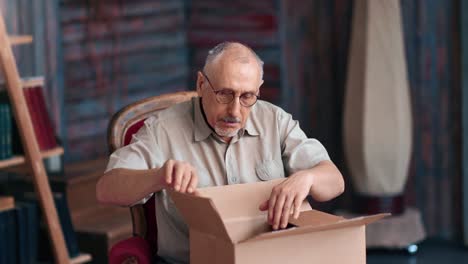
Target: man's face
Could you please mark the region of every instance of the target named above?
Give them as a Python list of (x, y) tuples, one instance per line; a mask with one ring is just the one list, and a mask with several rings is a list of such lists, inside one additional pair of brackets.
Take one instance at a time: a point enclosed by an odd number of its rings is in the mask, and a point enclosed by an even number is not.
[[(259, 94), (259, 87), (263, 82), (260, 78), (260, 69), (258, 63), (253, 57), (247, 61), (231, 60), (227, 54), (222, 60), (218, 61), (205, 73), (206, 77), (200, 72), (198, 72), (197, 87), (198, 94), (202, 99), (203, 108), (208, 122), (218, 135), (226, 141), (235, 136), (240, 129), (244, 127), (251, 111), (251, 107), (246, 107), (241, 104), (240, 99), (241, 95), (247, 93)], [(234, 91), (235, 97), (230, 103), (224, 104), (217, 101), (215, 91), (223, 91)]]

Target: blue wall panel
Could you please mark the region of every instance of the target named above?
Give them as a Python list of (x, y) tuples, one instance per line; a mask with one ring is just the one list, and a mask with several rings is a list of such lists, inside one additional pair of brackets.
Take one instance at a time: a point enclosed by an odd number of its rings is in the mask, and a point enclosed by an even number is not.
[(64, 71), (64, 97), (66, 157), (68, 161), (93, 158), (107, 154), (106, 128), (112, 114), (125, 105), (143, 98), (168, 92), (188, 89), (188, 57), (185, 27), (184, 1), (157, 1), (151, 0), (125, 1), (72, 1), (60, 0), (60, 25), (63, 51)]

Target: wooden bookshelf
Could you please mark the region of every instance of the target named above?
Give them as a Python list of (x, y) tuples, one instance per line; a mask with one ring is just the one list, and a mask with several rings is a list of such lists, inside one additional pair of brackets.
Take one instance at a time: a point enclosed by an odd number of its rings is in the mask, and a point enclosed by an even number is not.
[(0, 169), (6, 170), (13, 166), (23, 164), (30, 169), (35, 190), (48, 232), (53, 255), (55, 263), (83, 263), (91, 261), (91, 256), (87, 254), (81, 254), (74, 258), (70, 258), (59, 220), (58, 214), (55, 206), (47, 174), (44, 167), (43, 158), (63, 154), (63, 148), (58, 147), (45, 151), (41, 151), (36, 137), (32, 119), (28, 109), (24, 93), (22, 89), (29, 85), (38, 85), (43, 84), (43, 79), (38, 78), (28, 79), (22, 79), (19, 74), (14, 55), (13, 56), (12, 45), (24, 44), (31, 43), (33, 39), (31, 36), (12, 36), (8, 35), (2, 15), (0, 13), (0, 68), (4, 78), (6, 88), (10, 101), (15, 122), (17, 126), (25, 155), (12, 157), (12, 158), (0, 161)]
[[(18, 156), (14, 156), (11, 158), (3, 160), (0, 160), (0, 169), (18, 165), (24, 164), (26, 160), (24, 156), (20, 156), (16, 155)], [(63, 148), (59, 146), (49, 150), (43, 151), (41, 153), (42, 158), (46, 158), (54, 156), (61, 155), (65, 152)]]
[(33, 37), (29, 35), (11, 35), (7, 38), (9, 38), (11, 46), (12, 45), (19, 45), (32, 43), (33, 39)]

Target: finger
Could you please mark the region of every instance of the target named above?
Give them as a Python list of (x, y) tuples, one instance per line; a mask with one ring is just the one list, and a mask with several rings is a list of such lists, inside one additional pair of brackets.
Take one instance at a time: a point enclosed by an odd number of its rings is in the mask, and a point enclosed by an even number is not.
[(286, 199), (286, 195), (284, 194), (280, 194), (276, 202), (273, 212), (273, 229), (276, 230), (280, 227), (279, 226), (283, 209), (284, 204)]
[(167, 185), (171, 185), (172, 182), (173, 170), (174, 169), (173, 166), (174, 165), (172, 161), (170, 160), (169, 160), (164, 164), (165, 168), (165, 180), (167, 184)]
[(285, 200), (281, 214), (280, 222), (280, 226), (282, 229), (286, 228), (291, 212), (292, 207), (293, 209), (292, 203), (293, 205), (294, 197), (292, 196), (288, 196)]
[(265, 201), (259, 205), (259, 209), (260, 211), (264, 211), (268, 210), (269, 200), (267, 200)]
[(176, 163), (174, 166), (173, 173), (174, 174), (173, 179), (173, 186), (176, 191), (179, 191), (181, 186), (183, 176), (184, 172), (182, 167), (181, 167), (180, 163)]
[(295, 196), (297, 197), (294, 200), (294, 216), (293, 214), (294, 219), (298, 219), (298, 218), (300, 214), (300, 209), (303, 201), (304, 200), (299, 197), (300, 196)]
[(198, 183), (198, 175), (196, 171), (194, 170), (192, 170), (191, 173), (191, 178), (189, 184), (187, 192), (192, 193), (196, 190)]
[(271, 196), (269, 200), (268, 207), (268, 221), (272, 226), (273, 220), (274, 211), (274, 207), (276, 203), (277, 197), (276, 193), (272, 192)]
[(180, 192), (185, 193), (187, 189), (189, 183), (191, 179), (191, 169), (186, 166), (185, 165), (183, 176), (181, 182)]

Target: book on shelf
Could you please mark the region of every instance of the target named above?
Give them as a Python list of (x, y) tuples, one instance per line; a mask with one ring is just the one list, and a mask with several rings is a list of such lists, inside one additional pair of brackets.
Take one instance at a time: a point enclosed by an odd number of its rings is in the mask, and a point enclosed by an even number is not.
[[(61, 193), (52, 193), (59, 220), (64, 236), (65, 241), (69, 256), (73, 258), (79, 255), (79, 251), (78, 244), (74, 228), (71, 219), (71, 217), (67, 203), (66, 196)], [(37, 258), (42, 261), (51, 261), (50, 256), (51, 257), (49, 253), (51, 248), (50, 242), (48, 238), (47, 230), (44, 223), (40, 220), (40, 226), (38, 234), (39, 239), (41, 242), (37, 248), (39, 253)], [(35, 193), (31, 192), (24, 192), (22, 199), (31, 203), (38, 203)], [(39, 219), (43, 219), (42, 217)]]
[(17, 250), (18, 261), (16, 262), (21, 264), (26, 263), (30, 263), (29, 261), (30, 255), (29, 257), (30, 248), (29, 241), (33, 239), (28, 240), (27, 236), (31, 234), (29, 231), (28, 220), (28, 216), (25, 208), (23, 204), (19, 203), (15, 209), (15, 213), (17, 222), (17, 242), (19, 246)]
[(16, 228), (16, 223), (14, 217), (14, 208), (0, 211), (0, 263), (16, 263), (16, 256), (15, 252), (16, 248), (16, 236), (15, 232)]
[(7, 213), (7, 223), (6, 221), (7, 227), (7, 251), (8, 259), (7, 263), (17, 263), (17, 256), (16, 252), (19, 245), (17, 245), (17, 240), (16, 231), (18, 227), (15, 215), (15, 209), (5, 211), (6, 215)]
[(39, 226), (37, 217), (38, 213), (38, 205), (34, 203), (20, 201), (17, 204), (15, 210), (17, 225), (16, 233), (17, 237), (17, 244), (18, 246), (16, 251), (17, 259), (17, 263), (24, 264), (37, 263), (38, 247), (38, 238)]
[(9, 104), (7, 103), (0, 102), (0, 159), (6, 159), (11, 158), (13, 154), (12, 147), (12, 122), (11, 109)]
[(34, 132), (36, 136), (37, 142), (39, 146), (39, 149), (44, 150), (48, 149), (47, 148), (47, 141), (44, 129), (46, 129), (45, 128), (42, 121), (40, 117), (40, 111), (38, 111), (37, 103), (35, 99), (33, 87), (25, 87), (23, 90), (25, 99), (31, 119), (33, 126)]
[(16, 228), (17, 228), (15, 214), (14, 215), (15, 203), (13, 196), (0, 196), (0, 263), (17, 263), (17, 256), (16, 251), (17, 245)]
[(38, 220), (39, 206), (37, 201), (28, 202), (24, 200), (24, 197), (15, 197), (9, 190), (10, 188), (8, 184), (10, 177), (9, 173), (2, 173), (0, 176), (0, 200), (0, 263), (9, 263), (28, 264), (37, 263), (38, 259), (38, 244), (39, 222)]
[[(0, 263), (9, 263), (28, 264), (37, 263), (38, 241), (38, 235), (39, 227), (37, 219), (38, 212), (37, 205), (33, 203), (21, 202), (12, 203), (11, 200), (15, 200), (11, 197), (8, 197), (7, 202), (10, 206), (4, 209), (0, 209)], [(2, 196), (1, 201), (5, 201)]]
[[(58, 145), (55, 135), (55, 131), (48, 112), (42, 86), (43, 81), (43, 77), (33, 77), (31, 78), (23, 79), (23, 93), (27, 108), (30, 115), (35, 136), (40, 150), (48, 150), (58, 146)], [(19, 131), (13, 116), (10, 100), (5, 88), (0, 93), (0, 144), (0, 159), (5, 159), (10, 157), (15, 154), (24, 154), (21, 142)], [(4, 83), (0, 86), (4, 87)]]
[(36, 104), (37, 102), (39, 110), (38, 108), (37, 110), (41, 113), (41, 121), (43, 122), (44, 128), (45, 134), (46, 132), (47, 149), (51, 149), (55, 147), (57, 147), (57, 142), (55, 136), (55, 130), (54, 128), (47, 109), (46, 107), (46, 103), (43, 91), (43, 87), (37, 86), (35, 88)]
[(38, 143), (41, 150), (45, 150), (53, 148), (57, 146), (57, 143), (55, 137), (55, 132), (53, 128), (51, 120), (48, 113), (42, 87), (40, 85), (34, 84), (30, 86), (26, 85), (23, 89), (25, 98), (28, 105), (28, 109), (30, 114)]
[[(75, 257), (79, 255), (79, 249), (76, 234), (74, 229), (68, 204), (65, 193), (58, 190), (64, 188), (58, 183), (56, 184), (52, 183), (51, 187), (52, 191), (52, 195), (59, 219), (59, 222), (63, 231), (64, 237), (68, 251), (70, 257)], [(15, 197), (16, 201), (31, 203), (38, 206), (38, 202), (33, 183), (28, 179), (27, 175), (22, 175), (6, 172), (8, 173), (3, 173), (3, 182), (0, 181), (0, 192), (10, 195)], [(40, 228), (38, 234), (41, 243), (37, 246), (39, 254), (37, 254), (39, 260), (49, 261), (50, 255), (50, 243), (47, 237), (47, 232), (46, 228)], [(43, 218), (36, 215), (35, 217), (41, 222)], [(43, 252), (46, 254), (41, 254)]]

